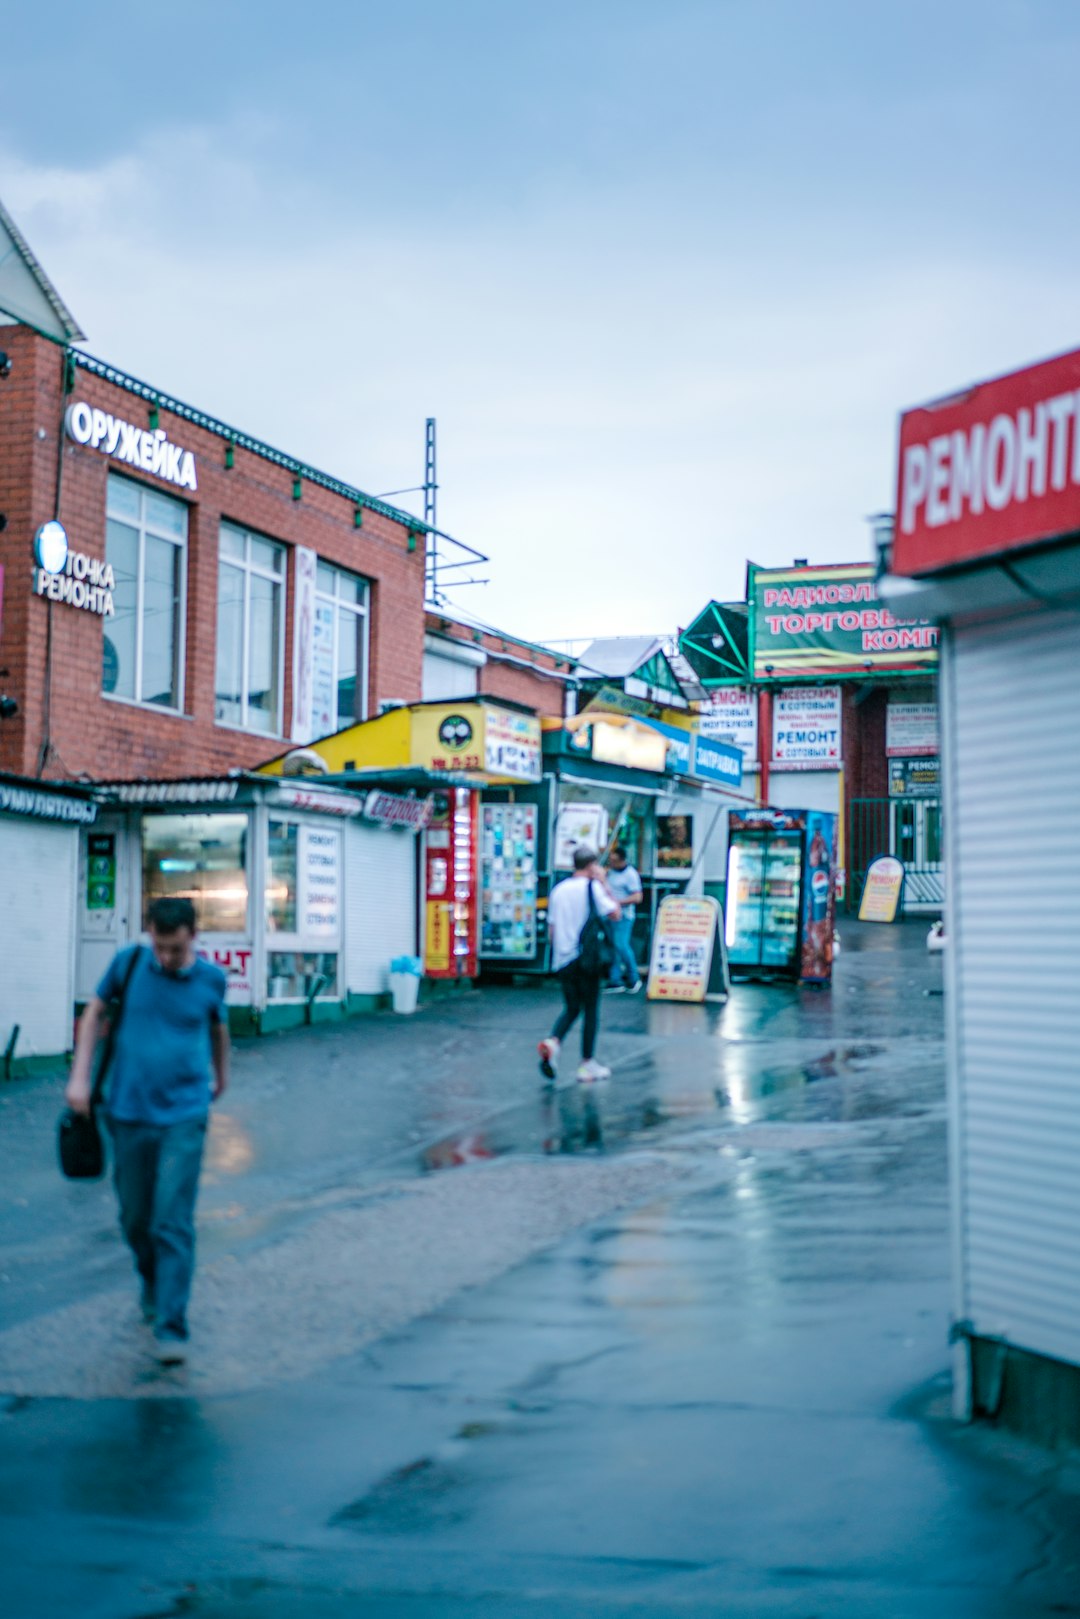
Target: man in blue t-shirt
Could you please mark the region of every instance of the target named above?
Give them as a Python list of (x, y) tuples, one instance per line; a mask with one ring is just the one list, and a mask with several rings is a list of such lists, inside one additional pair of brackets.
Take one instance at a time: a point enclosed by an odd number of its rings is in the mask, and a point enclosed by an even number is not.
[(190, 900), (166, 897), (152, 903), (149, 914), (150, 949), (138, 944), (117, 953), (80, 1020), (66, 1100), (73, 1110), (89, 1112), (94, 1053), (109, 1016), (109, 1003), (123, 1000), (110, 1067), (106, 1111), (114, 1146), (114, 1174), (122, 1227), (141, 1279), (143, 1318), (154, 1327), (158, 1360), (164, 1365), (181, 1364), (186, 1357), (187, 1307), (194, 1267), (195, 1239), (194, 1212), (210, 1102), (223, 1094), (228, 1082), (229, 1042), (224, 1004), (226, 979), (222, 969), (197, 957), (194, 946), (197, 919)]
[(642, 882), (639, 872), (628, 860), (627, 851), (622, 845), (616, 845), (610, 850), (606, 875), (606, 886), (621, 908), (621, 915), (613, 925), (615, 955), (608, 987), (613, 990), (627, 990), (631, 993), (637, 993), (641, 986), (640, 975), (631, 942), (637, 906), (643, 899)]

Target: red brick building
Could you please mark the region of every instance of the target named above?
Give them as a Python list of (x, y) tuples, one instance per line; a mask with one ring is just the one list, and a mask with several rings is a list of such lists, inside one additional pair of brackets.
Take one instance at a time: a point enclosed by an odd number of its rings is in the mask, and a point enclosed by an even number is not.
[(19, 707), (0, 721), (0, 770), (52, 779), (170, 777), (253, 766), (298, 743), (377, 713), (382, 703), (420, 698), (424, 641), (425, 530), (418, 521), (72, 348), (81, 334), (2, 209), (0, 227), (20, 281), (0, 285), (0, 621), (0, 693)]
[(543, 647), (430, 609), (425, 619), (424, 660), (424, 697), (430, 699), (486, 696), (526, 705), (542, 716), (561, 718), (567, 711), (566, 688), (576, 686), (576, 661)]

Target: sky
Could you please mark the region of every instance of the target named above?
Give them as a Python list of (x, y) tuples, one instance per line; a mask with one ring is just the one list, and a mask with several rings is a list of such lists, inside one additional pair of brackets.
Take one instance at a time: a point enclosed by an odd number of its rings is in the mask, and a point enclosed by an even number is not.
[(1080, 9), (1072, 0), (663, 0), (400, 0), (394, 5), (187, 0), (182, 8), (102, 0), (93, 7), (7, 8), (0, 24), (0, 194), (101, 358), (375, 495), (422, 481), (425, 417), (438, 419), (439, 526), (489, 555), (448, 604), (532, 640), (675, 631), (711, 600), (742, 597), (746, 562), (853, 561), (870, 556), (868, 515), (892, 506), (899, 410), (1079, 343)]

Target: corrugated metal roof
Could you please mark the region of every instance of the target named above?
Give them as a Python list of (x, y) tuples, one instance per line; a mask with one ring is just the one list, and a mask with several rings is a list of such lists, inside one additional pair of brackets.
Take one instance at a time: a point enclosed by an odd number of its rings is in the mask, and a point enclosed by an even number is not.
[(85, 336), (61, 298), (14, 221), (0, 202), (0, 310), (17, 322), (28, 326), (60, 344), (83, 341)]
[(653, 636), (604, 638), (594, 640), (579, 657), (579, 672), (587, 678), (590, 672), (616, 679), (622, 679), (632, 675), (655, 655), (663, 651), (663, 639)]

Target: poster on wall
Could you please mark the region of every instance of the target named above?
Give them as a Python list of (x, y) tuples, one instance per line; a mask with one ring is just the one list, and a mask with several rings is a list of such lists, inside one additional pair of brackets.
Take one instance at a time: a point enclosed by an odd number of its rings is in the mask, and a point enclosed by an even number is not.
[(528, 781), (540, 781), (542, 773), (540, 721), (534, 716), (488, 706), (484, 714), (484, 747), (485, 769), (493, 775)]
[(316, 596), (314, 609), (311, 672), (312, 737), (319, 738), (334, 734), (338, 730), (337, 695), (334, 680), (333, 655), (334, 629), (334, 604)]
[(779, 769), (814, 770), (840, 769), (842, 762), (842, 729), (841, 688), (836, 686), (783, 688), (775, 693), (773, 701), (773, 731), (772, 764)]
[(607, 810), (601, 805), (589, 803), (567, 803), (559, 808), (556, 821), (553, 866), (556, 871), (572, 870), (574, 850), (580, 845), (587, 845), (602, 855), (609, 839), (609, 819)]
[(324, 829), (313, 826), (304, 826), (300, 828), (299, 874), (300, 914), (298, 932), (303, 938), (315, 940), (337, 939), (339, 931), (340, 890), (340, 833), (335, 829)]
[(887, 706), (886, 725), (886, 753), (888, 757), (910, 758), (935, 755), (939, 753), (938, 708), (937, 703), (899, 703), (889, 702)]
[(657, 868), (665, 870), (686, 870), (693, 865), (693, 816), (688, 814), (656, 816)]
[(758, 712), (757, 693), (738, 687), (722, 687), (713, 690), (699, 711), (699, 726), (701, 738), (712, 741), (729, 742), (741, 749), (746, 765), (756, 763), (758, 756)]
[(653, 939), (646, 994), (648, 999), (695, 1003), (726, 998), (730, 988), (718, 902), (710, 897), (692, 898), (669, 896), (660, 905)]
[(307, 743), (319, 734), (313, 728), (312, 697), (312, 665), (317, 557), (313, 550), (299, 546), (294, 549), (295, 567), (293, 662), (293, 702), (291, 736), (298, 743)]
[(86, 907), (88, 911), (114, 910), (116, 901), (117, 857), (115, 833), (88, 833), (87, 838), (87, 886)]

